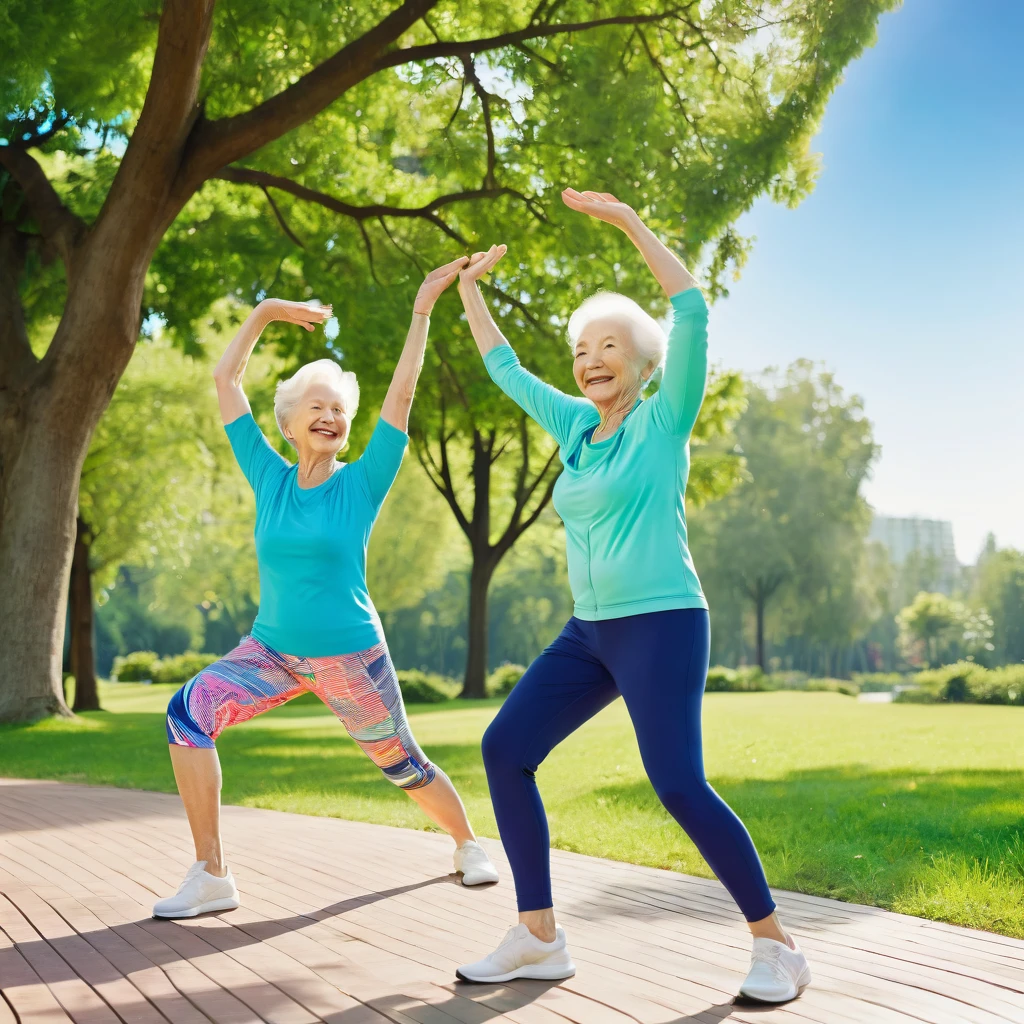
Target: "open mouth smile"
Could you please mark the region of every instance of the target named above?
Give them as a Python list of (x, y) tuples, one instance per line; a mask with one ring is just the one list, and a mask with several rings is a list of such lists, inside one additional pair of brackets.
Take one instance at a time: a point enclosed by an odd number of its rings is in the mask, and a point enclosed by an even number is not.
[(613, 376), (599, 376), (597, 377), (593, 377), (586, 381), (587, 386), (604, 383), (612, 380)]
[(338, 437), (337, 432), (329, 430), (325, 428), (312, 428), (312, 432), (320, 434), (322, 436), (332, 439)]

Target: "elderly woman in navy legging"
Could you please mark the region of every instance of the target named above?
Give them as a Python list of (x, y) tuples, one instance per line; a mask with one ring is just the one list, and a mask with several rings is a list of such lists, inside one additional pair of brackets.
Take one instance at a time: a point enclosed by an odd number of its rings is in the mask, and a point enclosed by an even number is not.
[[(477, 284), (504, 254), (504, 245), (479, 254), (460, 272), (460, 289), (471, 329), (492, 379), (558, 442), (564, 468), (554, 490), (554, 505), (565, 525), (569, 576), (576, 609), (559, 637), (536, 659), (513, 690), (484, 736), (483, 753), (498, 826), (514, 874), (520, 921), (492, 954), (457, 971), (463, 981), (498, 982), (523, 977), (553, 980), (576, 972), (553, 911), (546, 818), (534, 774), (551, 749), (621, 695), (633, 722), (646, 771), (661, 801), (690, 837), (745, 915), (754, 938), (751, 969), (740, 990), (742, 996), (774, 1003), (793, 998), (811, 980), (807, 961), (779, 923), (758, 854), (743, 824), (706, 781), (702, 760), (701, 705), (709, 657), (708, 608), (687, 547), (684, 495), (689, 468), (688, 440), (703, 400), (707, 366), (707, 306), (694, 278), (630, 207), (608, 193), (565, 191), (562, 198), (570, 208), (621, 228), (635, 244), (672, 304), (674, 322), (667, 340), (657, 322), (627, 297), (607, 292), (590, 297), (571, 317), (568, 327), (575, 380), (583, 397), (568, 397), (526, 371), (492, 319)], [(658, 392), (644, 401), (644, 386), (664, 361), (664, 372)]]

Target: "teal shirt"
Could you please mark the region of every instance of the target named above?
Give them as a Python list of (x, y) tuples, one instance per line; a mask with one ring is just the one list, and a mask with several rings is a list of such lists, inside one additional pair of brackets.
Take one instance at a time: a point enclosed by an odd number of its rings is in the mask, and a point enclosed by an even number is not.
[(297, 484), (298, 467), (286, 461), (272, 448), (250, 414), (245, 414), (224, 427), (237, 460), (256, 496), (255, 540), (260, 582), (260, 608), (250, 634), (277, 652), (304, 657), (321, 657), (353, 653), (373, 646), (384, 639), (381, 623), (368, 594), (366, 579), (366, 551), (372, 527), (402, 462), (409, 437), (402, 431), (380, 418), (363, 455), (352, 463), (339, 465), (325, 483), (305, 490)]
[(661, 386), (650, 399), (638, 401), (614, 435), (594, 445), (589, 440), (601, 417), (590, 400), (566, 395), (523, 369), (510, 345), (499, 345), (486, 354), (485, 364), (494, 382), (557, 441), (564, 469), (554, 487), (553, 503), (565, 526), (569, 577), (577, 618), (600, 620), (671, 609), (708, 608), (687, 545), (684, 497), (690, 464), (688, 441), (703, 400), (707, 371), (707, 307), (700, 289), (692, 288), (671, 297), (674, 314)]

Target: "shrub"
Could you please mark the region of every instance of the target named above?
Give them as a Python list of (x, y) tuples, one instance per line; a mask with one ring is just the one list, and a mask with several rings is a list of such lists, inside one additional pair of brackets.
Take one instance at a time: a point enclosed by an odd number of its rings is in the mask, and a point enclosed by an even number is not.
[(524, 666), (512, 663), (505, 663), (494, 670), (487, 679), (487, 692), (495, 696), (507, 696), (512, 690), (526, 670)]
[(219, 655), (207, 653), (186, 652), (181, 654), (168, 657), (161, 659), (154, 664), (152, 679), (154, 683), (169, 684), (183, 684), (214, 662), (218, 660)]
[(808, 679), (804, 688), (808, 691), (815, 692), (833, 692), (848, 696), (857, 696), (860, 691), (859, 686), (854, 681), (824, 677)]
[(705, 692), (754, 692), (775, 689), (776, 687), (770, 676), (766, 676), (758, 666), (752, 666), (735, 669), (718, 666), (709, 669), (705, 688)]
[(151, 680), (154, 676), (154, 667), (159, 660), (158, 655), (151, 651), (136, 651), (123, 656), (115, 657), (111, 674), (112, 680), (123, 682), (137, 682), (143, 680)]
[(896, 686), (906, 685), (907, 679), (903, 674), (895, 672), (889, 673), (875, 672), (877, 673), (852, 673), (852, 680), (859, 688), (860, 692), (883, 692), (892, 691)]
[(427, 673), (417, 669), (398, 670), (397, 675), (403, 699), (406, 704), (429, 703), (438, 703), (451, 699), (450, 689), (452, 682), (437, 674)]
[(993, 669), (987, 669), (972, 662), (961, 661), (953, 664), (923, 671), (912, 677), (913, 689), (897, 693), (895, 700), (907, 703), (966, 702), (1024, 706), (1024, 664), (1016, 664)]

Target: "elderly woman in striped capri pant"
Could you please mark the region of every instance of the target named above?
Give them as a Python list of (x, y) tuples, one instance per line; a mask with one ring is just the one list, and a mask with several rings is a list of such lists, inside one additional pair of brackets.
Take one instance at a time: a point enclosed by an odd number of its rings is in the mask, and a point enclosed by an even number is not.
[(429, 761), (410, 733), (394, 668), (365, 581), (366, 549), (374, 521), (397, 474), (407, 445), (408, 417), (423, 358), (432, 306), (467, 261), (465, 256), (429, 273), (419, 290), (407, 339), (371, 438), (362, 456), (349, 464), (338, 461), (359, 402), (355, 376), (327, 358), (304, 366), (276, 389), (275, 414), (280, 431), (297, 452), (297, 463), (291, 465), (273, 450), (255, 422), (241, 384), (246, 363), (265, 326), (276, 319), (312, 330), (331, 316), (331, 307), (268, 299), (260, 303), (241, 327), (214, 371), (223, 420), (232, 449), (256, 497), (255, 538), (261, 589), (260, 609), (251, 631), (236, 649), (189, 681), (171, 700), (166, 721), (171, 759), (195, 843), (196, 860), (176, 894), (155, 904), (154, 916), (179, 918), (239, 906), (238, 890), (223, 855), (219, 823), (220, 767), (214, 741), (223, 730), (310, 690), (324, 701), (387, 779), (402, 789), (456, 841), (455, 868), (466, 885), (497, 881), (497, 872), (476, 840), (457, 792), (443, 772)]

